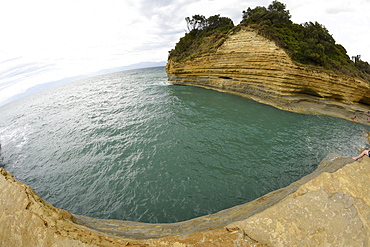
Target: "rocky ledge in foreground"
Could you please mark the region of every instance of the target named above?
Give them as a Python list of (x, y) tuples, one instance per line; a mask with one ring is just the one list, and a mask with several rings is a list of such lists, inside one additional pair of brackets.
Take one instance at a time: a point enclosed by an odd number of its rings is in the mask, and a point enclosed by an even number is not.
[(166, 69), (170, 83), (177, 84), (201, 86), (241, 95), (259, 102), (271, 105), (284, 110), (308, 113), (319, 113), (349, 119), (357, 116), (358, 121), (365, 124), (369, 124), (367, 119), (370, 108), (370, 88), (369, 83), (357, 78), (349, 77), (326, 72), (318, 67), (309, 67), (294, 63), (283, 49), (279, 47), (272, 41), (260, 35), (254, 30), (247, 27), (240, 26), (230, 31), (221, 45), (212, 51), (201, 55), (195, 55), (190, 59), (179, 62), (169, 58)]
[(326, 158), (316, 171), (285, 188), (270, 193), (254, 201), (209, 215), (183, 222), (168, 224), (150, 224), (113, 220), (101, 220), (84, 216), (74, 215), (64, 210), (56, 208), (43, 200), (28, 186), (18, 181), (8, 172), (0, 167), (0, 246), (179, 246), (333, 246), (369, 246), (370, 232), (370, 158), (365, 157), (359, 162), (354, 162), (349, 158), (344, 158), (333, 155)]

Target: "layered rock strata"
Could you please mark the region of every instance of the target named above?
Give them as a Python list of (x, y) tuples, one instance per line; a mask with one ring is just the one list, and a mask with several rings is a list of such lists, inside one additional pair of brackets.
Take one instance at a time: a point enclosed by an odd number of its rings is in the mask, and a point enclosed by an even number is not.
[(259, 35), (252, 29), (245, 27), (239, 27), (230, 32), (223, 44), (214, 51), (182, 62), (176, 62), (170, 58), (166, 68), (170, 83), (201, 86), (238, 94), (262, 103), (269, 104), (281, 109), (298, 112), (313, 113), (319, 113), (344, 118), (352, 118), (357, 115), (357, 120), (368, 125), (367, 119), (370, 102), (370, 88), (368, 83), (360, 79), (332, 74), (323, 71), (318, 68), (299, 65), (293, 62), (283, 49), (279, 48), (274, 42)]
[[(168, 224), (150, 224), (113, 220), (103, 220), (73, 214), (58, 208), (43, 200), (28, 186), (18, 181), (8, 172), (0, 167), (0, 246), (190, 246), (369, 246), (370, 234), (370, 158), (365, 157), (359, 162), (333, 155), (322, 162), (316, 171), (287, 187), (270, 193), (249, 203), (238, 206), (209, 215), (183, 222)], [(203, 86), (234, 93), (287, 110), (303, 112), (316, 112), (348, 118), (357, 115), (359, 121), (367, 123), (366, 114), (369, 103), (368, 93), (369, 85), (364, 81), (330, 74), (294, 64), (282, 49), (278, 48), (274, 43), (258, 35), (252, 29), (240, 28), (229, 35), (226, 41), (213, 53), (180, 63), (169, 60), (167, 67), (168, 76), (173, 83)]]
[(364, 157), (361, 162), (354, 162), (349, 158), (344, 158), (333, 155), (324, 160), (316, 171), (285, 188), (270, 193), (254, 201), (213, 214), (178, 223), (164, 224), (150, 224), (113, 220), (102, 220), (84, 216), (75, 215), (61, 209), (56, 208), (43, 200), (28, 186), (18, 181), (8, 172), (0, 167), (0, 246), (267, 246), (368, 246), (370, 237), (370, 161), (369, 157)]

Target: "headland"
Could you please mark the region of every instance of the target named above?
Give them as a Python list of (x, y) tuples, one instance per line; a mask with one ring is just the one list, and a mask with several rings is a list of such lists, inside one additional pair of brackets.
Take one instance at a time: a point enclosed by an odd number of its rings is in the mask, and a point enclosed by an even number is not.
[(369, 125), (368, 121), (370, 106), (370, 87), (368, 82), (362, 79), (328, 72), (315, 66), (300, 65), (292, 61), (289, 55), (273, 41), (261, 36), (253, 29), (247, 27), (239, 26), (229, 32), (222, 45), (213, 51), (181, 62), (169, 59), (166, 69), (171, 84), (199, 86), (239, 95), (263, 103), (271, 105), (283, 110), (312, 114), (318, 113), (352, 120), (356, 115), (358, 122)]

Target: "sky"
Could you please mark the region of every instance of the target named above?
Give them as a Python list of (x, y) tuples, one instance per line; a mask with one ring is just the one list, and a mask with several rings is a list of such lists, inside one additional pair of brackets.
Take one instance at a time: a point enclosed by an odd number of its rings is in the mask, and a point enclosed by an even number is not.
[[(14, 96), (18, 95), (35, 86), (69, 77), (91, 74), (99, 70), (125, 66), (142, 62), (166, 62), (169, 52), (187, 31), (185, 18), (198, 14), (207, 17), (219, 14), (232, 19), (235, 25), (239, 24), (242, 18), (242, 11), (259, 6), (268, 6), (273, 0), (126, 0), (13, 0), (0, 2), (0, 106)], [(345, 47), (349, 56), (361, 55), (361, 60), (370, 62), (370, 0), (280, 0), (290, 12), (292, 21), (299, 24), (316, 21), (326, 27), (337, 42)]]

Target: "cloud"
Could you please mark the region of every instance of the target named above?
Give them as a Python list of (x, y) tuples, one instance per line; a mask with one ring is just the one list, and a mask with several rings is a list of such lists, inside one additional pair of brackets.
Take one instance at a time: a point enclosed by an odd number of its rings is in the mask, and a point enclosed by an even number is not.
[[(242, 16), (242, 11), (249, 7), (268, 6), (273, 0), (252, 0), (248, 1), (232, 0), (109, 0), (105, 1), (83, 0), (68, 0), (60, 1), (38, 0), (13, 0), (0, 2), (0, 28), (2, 36), (0, 40), (0, 71), (7, 72), (2, 74), (2, 84), (7, 80), (7, 93), (22, 91), (28, 87), (47, 82), (77, 75), (86, 74), (103, 69), (128, 65), (145, 61), (166, 61), (169, 52), (184, 34), (187, 30), (185, 18), (198, 14), (208, 17), (219, 14), (232, 19), (236, 25), (240, 23)], [(325, 26), (334, 37), (336, 41), (346, 48), (350, 56), (360, 54), (364, 60), (370, 61), (368, 29), (370, 18), (367, 12), (370, 8), (370, 3), (366, 0), (283, 0), (292, 16), (292, 20), (297, 23), (302, 23), (310, 21), (317, 21)], [(0, 90), (0, 103), (6, 94)]]
[[(1, 81), (7, 79), (21, 76), (24, 77), (31, 76), (33, 75), (42, 73), (50, 69), (51, 65), (44, 65), (33, 62), (32, 63), (28, 63), (16, 65), (14, 65), (11, 67), (4, 69), (0, 71), (0, 90), (4, 85)], [(15, 60), (10, 60), (13, 61)]]
[(16, 58), (10, 59), (3, 61), (0, 65), (0, 90), (6, 87), (12, 83), (9, 82), (19, 79), (35, 76), (44, 73), (48, 71), (53, 70), (54, 64), (46, 63), (42, 63), (26, 61), (20, 58)]
[(343, 6), (339, 6), (337, 7), (333, 7), (327, 8), (325, 12), (328, 14), (334, 14), (334, 15), (336, 14), (348, 12), (354, 12), (354, 9), (350, 8), (352, 7)]

